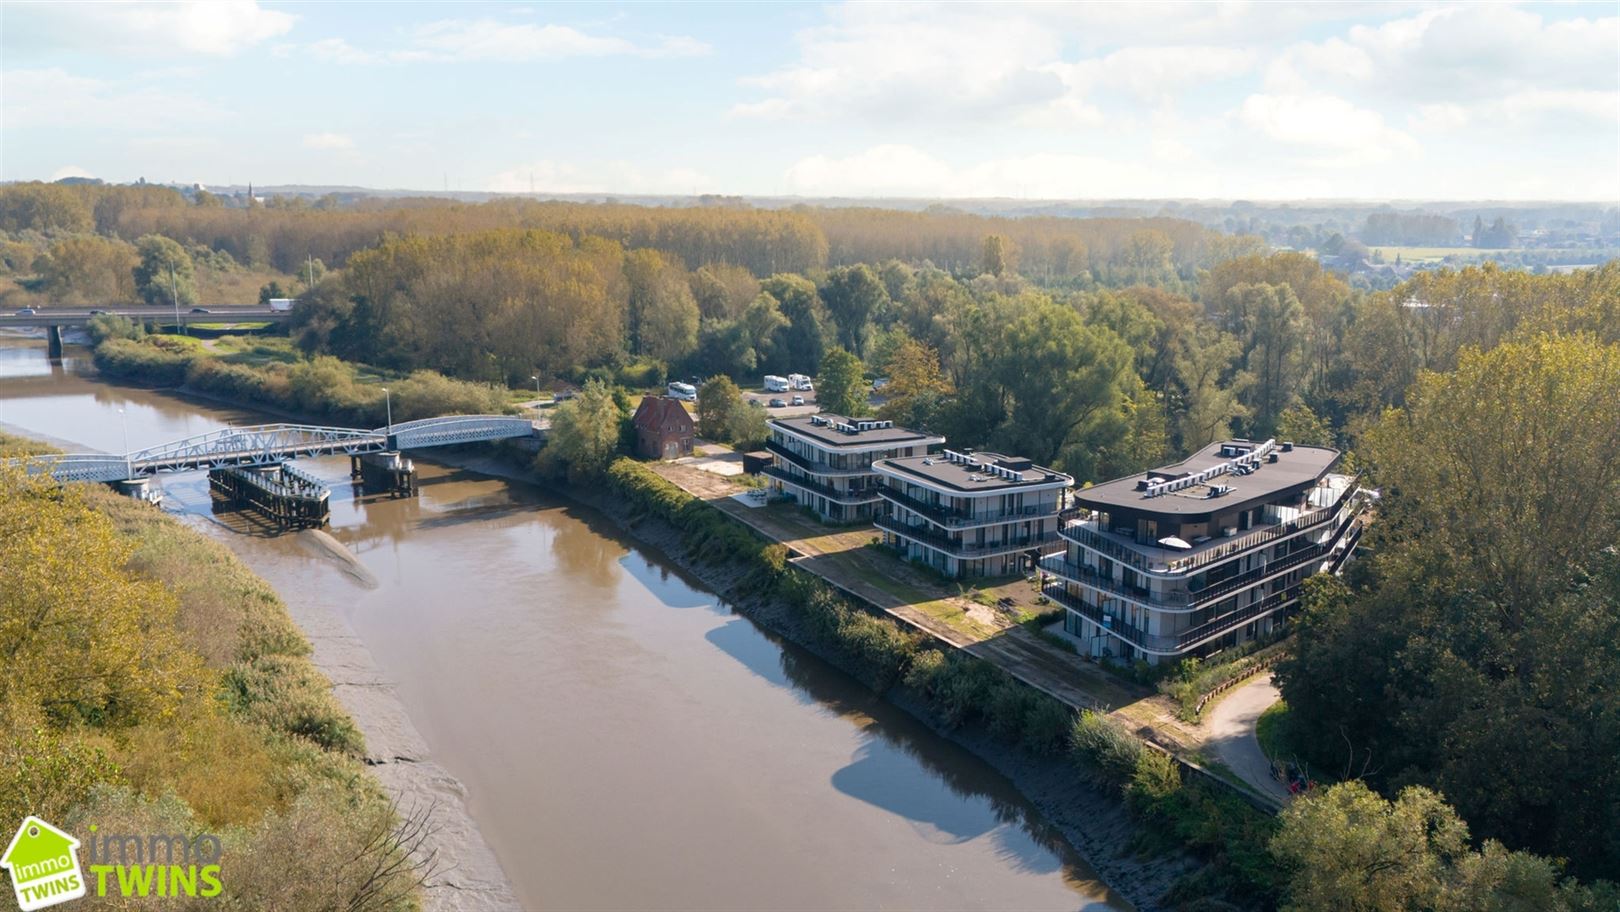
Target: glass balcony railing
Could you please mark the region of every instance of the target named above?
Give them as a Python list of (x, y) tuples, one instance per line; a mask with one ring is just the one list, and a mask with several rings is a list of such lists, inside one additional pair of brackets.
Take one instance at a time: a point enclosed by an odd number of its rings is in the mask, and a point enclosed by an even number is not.
[(878, 489), (884, 499), (914, 512), (939, 525), (951, 528), (958, 528), (1058, 516), (1056, 503), (1040, 506), (1031, 506), (1013, 510), (981, 512), (969, 512), (919, 500), (889, 486), (883, 486)]
[(853, 505), (876, 502), (880, 499), (876, 488), (859, 488), (851, 490), (841, 490), (801, 476), (796, 476), (775, 466), (769, 466), (762, 469), (762, 474), (787, 484), (810, 491), (842, 504)]
[(1091, 605), (1067, 592), (1060, 583), (1048, 583), (1042, 591), (1055, 602), (1078, 613), (1102, 627), (1112, 635), (1148, 653), (1167, 656), (1185, 653), (1205, 643), (1231, 633), (1250, 621), (1289, 607), (1298, 600), (1301, 587), (1295, 586), (1267, 596), (1254, 603), (1186, 629), (1169, 634), (1152, 634), (1128, 624), (1124, 619), (1097, 606)]
[(964, 541), (958, 537), (945, 535), (935, 531), (929, 526), (910, 526), (891, 517), (878, 517), (873, 522), (878, 528), (931, 547), (958, 558), (974, 558), (1033, 549), (1048, 545), (1054, 540), (1051, 536), (1028, 536), (983, 543)]

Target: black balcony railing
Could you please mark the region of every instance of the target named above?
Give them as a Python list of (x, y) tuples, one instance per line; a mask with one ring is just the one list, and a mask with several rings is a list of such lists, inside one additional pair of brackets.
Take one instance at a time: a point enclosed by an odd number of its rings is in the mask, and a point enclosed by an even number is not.
[(1173, 634), (1151, 634), (1129, 624), (1120, 617), (1111, 614), (1068, 593), (1061, 583), (1051, 582), (1044, 587), (1043, 592), (1054, 601), (1080, 614), (1131, 645), (1150, 653), (1161, 655), (1181, 654), (1234, 631), (1248, 622), (1289, 607), (1297, 601), (1301, 587), (1295, 586), (1269, 595), (1254, 603)]
[(942, 526), (956, 528), (1057, 516), (1057, 505), (1053, 503), (1045, 506), (1031, 506), (1018, 509), (989, 512), (971, 512), (953, 509), (919, 500), (889, 486), (879, 488), (880, 493), (886, 500), (910, 510)]
[(842, 490), (799, 476), (793, 475), (775, 466), (769, 466), (762, 469), (762, 474), (785, 483), (814, 492), (841, 504), (852, 505), (874, 502), (879, 499), (877, 487), (858, 488), (851, 490)]
[(1156, 568), (1151, 559), (1122, 536), (1087, 527), (1083, 519), (1066, 523), (1060, 532), (1064, 537), (1095, 550), (1139, 570), (1160, 574), (1185, 574), (1236, 554), (1331, 521), (1357, 490), (1353, 479), (1334, 504), (1304, 512), (1292, 519), (1231, 540), (1209, 549), (1184, 557), (1168, 559)]
[(875, 475), (870, 465), (855, 467), (838, 467), (822, 461), (812, 459), (796, 452), (774, 441), (766, 441), (765, 449), (811, 473), (827, 476), (846, 476)]
[(889, 517), (876, 517), (873, 522), (878, 528), (929, 546), (955, 557), (968, 559), (1004, 553), (1010, 553), (1037, 548), (1051, 544), (1052, 536), (1027, 536), (980, 544), (941, 534), (926, 526), (911, 526)]

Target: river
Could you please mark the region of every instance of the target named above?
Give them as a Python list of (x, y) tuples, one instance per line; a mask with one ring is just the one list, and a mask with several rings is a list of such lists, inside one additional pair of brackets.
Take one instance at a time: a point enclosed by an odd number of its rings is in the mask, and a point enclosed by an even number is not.
[[(1000, 773), (815, 657), (761, 630), (658, 554), (628, 539), (602, 516), (532, 486), (419, 459), (420, 497), (400, 500), (356, 498), (343, 457), (299, 462), (333, 487), (331, 532), (365, 567), (359, 574), (291, 537), (257, 533), (237, 517), (214, 517), (203, 473), (163, 475), (164, 508), (229, 545), (286, 598), (336, 611), (370, 650), (441, 765), (465, 785), (470, 810), (527, 909), (1128, 909)], [(42, 342), (0, 338), (0, 425), (78, 448), (115, 452), (148, 446), (220, 427), (268, 420), (250, 412), (99, 381), (78, 347), (60, 365), (48, 363)]]

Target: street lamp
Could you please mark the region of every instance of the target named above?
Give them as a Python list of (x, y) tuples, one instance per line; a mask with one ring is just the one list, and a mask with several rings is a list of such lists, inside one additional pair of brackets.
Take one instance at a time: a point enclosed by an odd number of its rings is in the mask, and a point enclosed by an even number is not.
[(387, 434), (390, 438), (392, 435), (391, 402), (391, 396), (390, 391), (386, 388), (381, 389), (385, 394), (385, 404), (387, 419)]
[(538, 375), (532, 375), (530, 379), (535, 382), (536, 388), (537, 398), (539, 398), (541, 394), (540, 379)]
[(128, 439), (127, 424), (127, 420), (125, 416), (125, 409), (121, 406), (118, 410), (120, 416), (123, 434), (124, 450), (124, 460), (126, 464), (126, 479), (133, 478), (132, 465), (130, 459), (130, 451)]
[(171, 258), (168, 263), (171, 280), (171, 296), (174, 307), (176, 328), (176, 332), (184, 335), (186, 334), (180, 322), (180, 314), (177, 287), (174, 264)]

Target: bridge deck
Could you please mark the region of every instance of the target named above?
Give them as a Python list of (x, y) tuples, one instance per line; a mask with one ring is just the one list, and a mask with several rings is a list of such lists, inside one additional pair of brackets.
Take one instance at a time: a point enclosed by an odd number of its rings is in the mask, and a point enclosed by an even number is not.
[(274, 424), (227, 428), (122, 455), (106, 454), (53, 455), (6, 460), (32, 474), (50, 473), (57, 481), (114, 481), (161, 472), (277, 462), (302, 457), (344, 454), (349, 455), (393, 449), (412, 449), (535, 436), (540, 428), (528, 419), (509, 416), (468, 415), (423, 419), (370, 430), (291, 424)]

